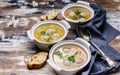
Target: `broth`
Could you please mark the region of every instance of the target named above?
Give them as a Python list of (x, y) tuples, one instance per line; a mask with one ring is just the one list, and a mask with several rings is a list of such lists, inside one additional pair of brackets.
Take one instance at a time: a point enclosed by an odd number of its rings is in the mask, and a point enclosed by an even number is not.
[(64, 69), (73, 69), (78, 68), (84, 64), (87, 60), (87, 55), (85, 51), (82, 47), (72, 44), (71, 45), (69, 44), (67, 45), (65, 45), (58, 48), (54, 51), (53, 58), (55, 64)]
[(59, 40), (63, 37), (65, 33), (63, 28), (62, 27), (55, 24), (50, 23), (52, 24), (48, 23), (50, 24), (45, 24), (38, 27), (34, 32), (34, 36), (36, 39), (37, 40), (41, 42), (54, 42)]
[(71, 7), (73, 8), (68, 8), (70, 9), (66, 10), (64, 16), (65, 14), (65, 18), (66, 17), (69, 19), (74, 20), (78, 20), (83, 21), (81, 22), (88, 21), (90, 19), (91, 15), (90, 11), (84, 8), (80, 7)]

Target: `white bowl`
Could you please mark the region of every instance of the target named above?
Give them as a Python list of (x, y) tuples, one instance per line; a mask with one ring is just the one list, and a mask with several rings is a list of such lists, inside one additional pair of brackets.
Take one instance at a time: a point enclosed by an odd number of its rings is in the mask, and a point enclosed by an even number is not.
[(86, 22), (90, 20), (94, 17), (94, 10), (91, 8), (89, 3), (84, 1), (78, 1), (77, 3), (69, 4), (64, 7), (61, 11), (62, 15), (67, 21), (75, 23), (79, 23), (83, 21), (77, 20), (72, 20), (67, 18), (64, 14), (66, 11), (67, 10), (70, 8), (75, 7), (81, 7), (87, 9), (91, 14), (91, 18), (90, 16), (89, 20), (83, 22)]
[[(55, 43), (62, 40), (67, 36), (68, 32), (68, 31), (70, 27), (69, 23), (68, 23), (65, 21), (64, 20), (60, 21), (48, 20), (50, 21), (41, 21), (33, 26), (31, 29), (27, 31), (27, 34), (30, 39), (35, 41), (35, 43), (40, 49), (45, 51), (49, 51), (49, 47)], [(57, 41), (51, 42), (42, 42), (38, 40), (34, 37), (34, 32), (36, 29), (37, 28), (42, 25), (47, 24), (49, 23), (52, 23), (56, 25), (58, 25), (64, 29), (65, 33), (63, 37)]]
[[(81, 70), (88, 64), (91, 58), (91, 53), (89, 49), (90, 44), (86, 41), (80, 38), (76, 38), (78, 39), (72, 40), (61, 41), (55, 44), (50, 50), (49, 55), (49, 59), (47, 61), (50, 66), (60, 75), (72, 75)], [(85, 51), (88, 57), (87, 56), (87, 61), (85, 62), (86, 63), (81, 66), (77, 68), (68, 70), (64, 69), (61, 68), (54, 63), (53, 58), (53, 53), (57, 48), (61, 46), (66, 45), (66, 44), (70, 44), (77, 45), (83, 48)]]

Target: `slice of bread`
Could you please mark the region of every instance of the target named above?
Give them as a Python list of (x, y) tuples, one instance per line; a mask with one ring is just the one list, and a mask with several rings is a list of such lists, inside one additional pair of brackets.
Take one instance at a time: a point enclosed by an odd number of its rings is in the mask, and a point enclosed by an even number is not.
[(40, 18), (42, 20), (47, 20), (47, 15), (41, 15)]
[(45, 14), (40, 16), (40, 19), (43, 20), (52, 20), (58, 16), (59, 12), (60, 11), (53, 9), (55, 10), (51, 10), (49, 11)]
[(51, 20), (55, 18), (59, 13), (59, 11), (57, 10), (51, 10), (50, 12), (49, 10), (47, 14), (46, 12), (46, 14), (48, 18), (48, 20)]
[(47, 58), (48, 54), (47, 52), (40, 52), (36, 54), (31, 57), (28, 61), (27, 65), (28, 69), (38, 69), (42, 67), (45, 62)]

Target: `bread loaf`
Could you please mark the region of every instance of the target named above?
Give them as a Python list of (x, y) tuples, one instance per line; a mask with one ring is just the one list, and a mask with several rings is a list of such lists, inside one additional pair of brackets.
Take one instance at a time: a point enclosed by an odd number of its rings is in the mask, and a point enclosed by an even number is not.
[(45, 14), (40, 16), (40, 19), (43, 20), (52, 20), (57, 17), (57, 16), (59, 13), (59, 11), (57, 10), (51, 10), (49, 11)]
[(27, 65), (28, 69), (38, 69), (42, 67), (45, 62), (47, 58), (48, 54), (47, 52), (40, 52), (36, 54), (31, 57), (28, 61)]

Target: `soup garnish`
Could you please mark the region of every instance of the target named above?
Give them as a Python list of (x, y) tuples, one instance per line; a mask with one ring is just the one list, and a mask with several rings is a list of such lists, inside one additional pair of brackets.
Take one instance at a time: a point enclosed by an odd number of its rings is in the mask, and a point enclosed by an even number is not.
[(60, 51), (56, 51), (54, 54), (58, 56), (59, 56), (60, 60), (62, 57), (62, 53)]
[(68, 19), (75, 20), (79, 20), (84, 22), (85, 21), (89, 20), (91, 16), (90, 10), (89, 12), (87, 9), (80, 7), (71, 7), (73, 8), (68, 8), (70, 9), (66, 10), (65, 15)]
[(45, 42), (54, 42), (60, 39), (64, 36), (65, 32), (64, 34), (64, 29), (60, 26), (55, 24), (49, 23), (50, 24), (45, 24), (38, 27), (34, 32), (34, 36), (38, 41)]
[(87, 59), (87, 55), (83, 48), (79, 46), (73, 44), (69, 45), (71, 44), (67, 45), (65, 45), (60, 47), (56, 49), (53, 55), (53, 59), (55, 63), (56, 64), (60, 67), (64, 69), (71, 69), (79, 67), (85, 63)]

